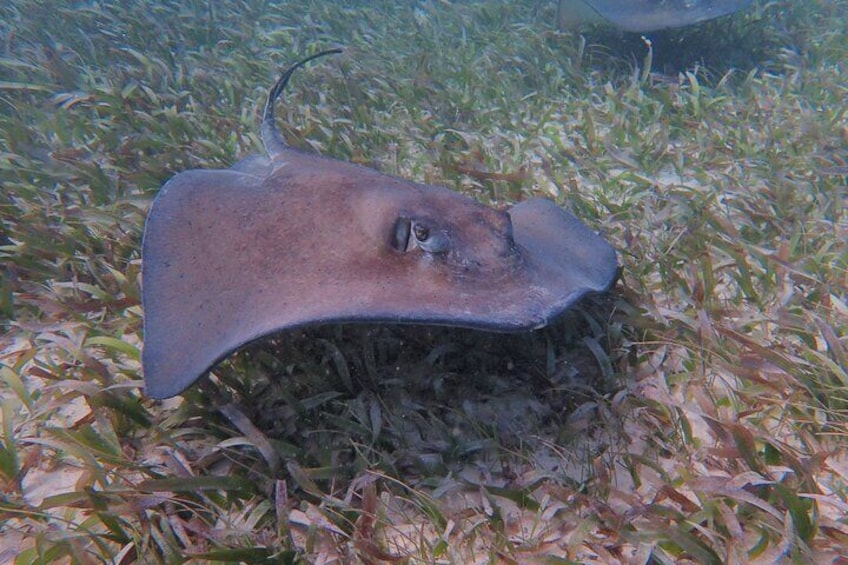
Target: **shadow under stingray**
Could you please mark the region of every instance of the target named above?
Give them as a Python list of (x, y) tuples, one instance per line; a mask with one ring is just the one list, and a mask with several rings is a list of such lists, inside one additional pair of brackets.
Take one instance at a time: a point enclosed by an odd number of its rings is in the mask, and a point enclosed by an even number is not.
[[(284, 332), (245, 348), (222, 364), (199, 386), (185, 393), (188, 404), (205, 422), (217, 407), (247, 436), (255, 433), (284, 459), (291, 458), (299, 465), (324, 468), (329, 478), (345, 481), (363, 469), (377, 467), (408, 482), (456, 472), (468, 465), (502, 467), (511, 456), (534, 461), (546, 445), (566, 446), (600, 422), (598, 411), (624, 384), (622, 377), (632, 362), (631, 341), (624, 311), (630, 310), (621, 298), (612, 293), (588, 296), (549, 326), (538, 331), (508, 334), (447, 327), (355, 324), (324, 326)], [(249, 421), (245, 430), (236, 420)]]
[(639, 33), (622, 31), (602, 25), (591, 25), (582, 33), (593, 50), (602, 52), (614, 60), (626, 61), (640, 68), (645, 62), (648, 49), (646, 39), (652, 46), (651, 63), (652, 72), (667, 76), (675, 76), (679, 73), (696, 69), (707, 69), (710, 77), (716, 81), (732, 70), (739, 71), (742, 75), (755, 68), (770, 67), (787, 40), (788, 31), (783, 31), (783, 21), (786, 17), (783, 13), (772, 9), (762, 13), (753, 11), (727, 16), (688, 27)]

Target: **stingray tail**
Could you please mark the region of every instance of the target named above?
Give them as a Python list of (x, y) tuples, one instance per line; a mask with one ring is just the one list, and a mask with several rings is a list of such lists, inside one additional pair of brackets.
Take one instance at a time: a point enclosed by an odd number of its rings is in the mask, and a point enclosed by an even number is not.
[(269, 93), (268, 98), (264, 107), (261, 125), (261, 137), (267, 153), (272, 157), (286, 149), (287, 145), (281, 136), (275, 124), (274, 109), (275, 102), (287, 86), (291, 76), (296, 70), (314, 59), (331, 54), (337, 54), (343, 51), (339, 48), (325, 50), (310, 56), (296, 63), (283, 72), (278, 81), (274, 84)]

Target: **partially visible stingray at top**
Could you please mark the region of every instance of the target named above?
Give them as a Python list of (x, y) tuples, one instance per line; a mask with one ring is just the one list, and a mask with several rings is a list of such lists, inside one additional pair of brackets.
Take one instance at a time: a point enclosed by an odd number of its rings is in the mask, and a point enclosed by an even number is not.
[(148, 214), (142, 248), (144, 328), (143, 366), (146, 395), (163, 399), (180, 393), (230, 354), (246, 344), (279, 331), (307, 325), (358, 322), (436, 324), (496, 331), (530, 330), (544, 326), (586, 294), (607, 291), (617, 278), (617, 252), (601, 237), (549, 199), (533, 198), (501, 211), (443, 187), (426, 185), (386, 175), (369, 168), (289, 148), (275, 126), (274, 105), (294, 72), (312, 59), (341, 51), (329, 49), (293, 64), (270, 90), (261, 121), (261, 132), (267, 155), (247, 157), (226, 170), (190, 170), (176, 174), (161, 189)]
[(624, 31), (635, 32), (644, 32), (689, 26), (730, 14), (748, 8), (754, 0), (559, 0), (557, 18), (560, 29), (576, 28), (585, 23), (606, 23)]

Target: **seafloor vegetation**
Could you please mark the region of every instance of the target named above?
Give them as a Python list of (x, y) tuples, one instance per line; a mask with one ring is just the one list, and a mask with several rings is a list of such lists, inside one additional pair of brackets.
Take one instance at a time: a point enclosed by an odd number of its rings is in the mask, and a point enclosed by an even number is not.
[[(653, 34), (651, 51), (640, 38), (593, 29), (583, 36), (553, 30), (554, 2), (436, 2), (200, 1), (50, 2), (11, 0), (0, 3), (0, 364), (0, 563), (310, 562), (489, 563), (713, 563), (838, 562), (848, 547), (848, 457), (845, 450), (848, 412), (848, 219), (845, 208), (848, 167), (848, 3), (844, 0), (779, 1), (686, 32)], [(605, 234), (620, 252), (623, 277), (610, 297), (588, 301), (547, 331), (517, 337), (424, 328), (334, 327), (281, 335), (235, 356), (181, 398), (156, 403), (143, 397), (141, 370), (140, 241), (146, 209), (164, 180), (187, 167), (225, 167), (260, 147), (257, 114), (277, 71), (302, 55), (341, 45), (346, 53), (300, 72), (279, 115), (281, 128), (292, 144), (413, 179), (450, 186), (490, 203), (507, 204), (532, 195), (548, 195)]]

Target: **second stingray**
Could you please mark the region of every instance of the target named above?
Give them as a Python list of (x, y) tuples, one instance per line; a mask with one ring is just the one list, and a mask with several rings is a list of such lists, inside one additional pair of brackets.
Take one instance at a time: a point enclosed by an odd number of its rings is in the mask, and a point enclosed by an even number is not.
[(635, 32), (644, 32), (689, 26), (744, 10), (753, 4), (753, 0), (559, 0), (557, 20), (560, 29), (578, 28), (583, 22), (605, 22), (624, 31)]
[(275, 127), (273, 105), (298, 67), (333, 50), (316, 54), (290, 67), (270, 91), (262, 120), (262, 136), (268, 156), (252, 156), (225, 170), (193, 170), (177, 174), (163, 186), (148, 215), (143, 242), (144, 372), (146, 394), (156, 399), (177, 395), (226, 356), (247, 343), (277, 331), (309, 324), (365, 321), (436, 324), (505, 331), (541, 328), (587, 293), (608, 290), (617, 276), (617, 257), (610, 244), (548, 199), (529, 199), (502, 212), (448, 189), (395, 178), (361, 166), (306, 153), (286, 146)]

